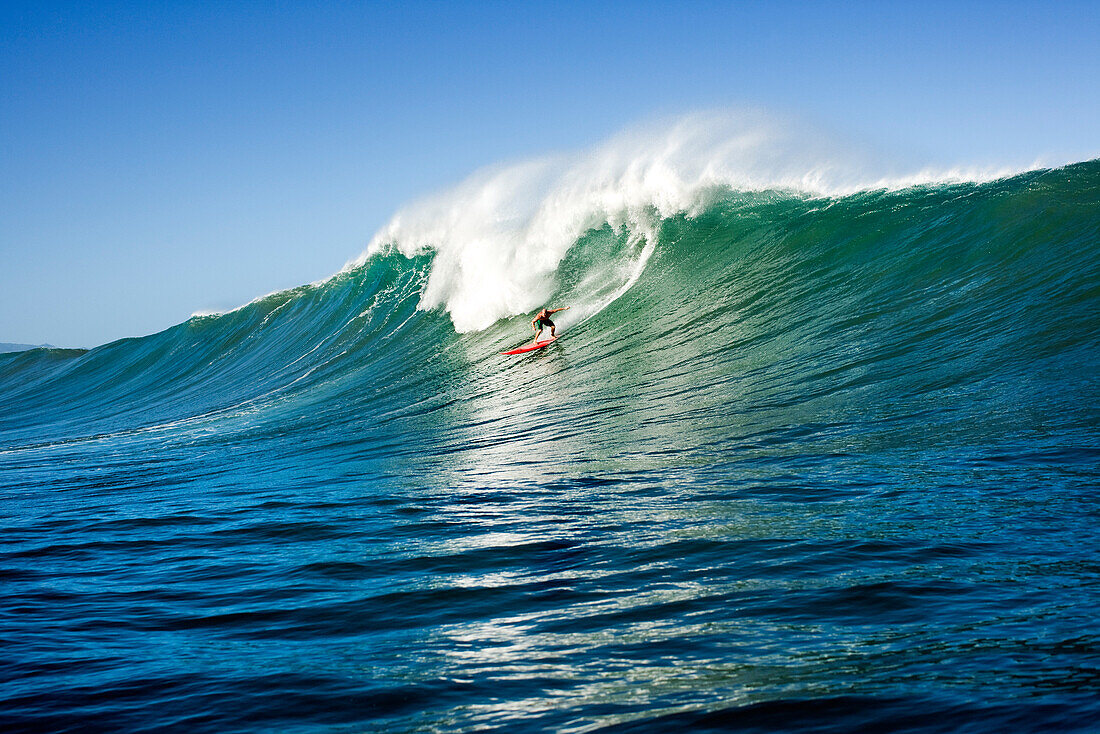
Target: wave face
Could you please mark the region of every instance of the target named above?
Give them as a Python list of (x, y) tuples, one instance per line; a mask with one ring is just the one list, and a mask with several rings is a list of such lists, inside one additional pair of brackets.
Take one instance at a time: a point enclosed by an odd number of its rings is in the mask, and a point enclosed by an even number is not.
[[(1087, 730), (1100, 718), (1096, 488), (1100, 482), (1100, 161), (994, 180), (831, 192), (725, 185), (701, 167), (684, 202), (648, 195), (580, 210), (561, 194), (578, 169), (537, 163), (521, 180), (542, 181), (533, 206), (489, 222), (495, 235), (453, 237), (469, 212), (501, 211), (479, 183), (477, 201), (439, 198), (394, 219), (364, 258), (330, 280), (265, 297), (229, 313), (197, 317), (158, 334), (83, 351), (37, 350), (0, 356), (0, 479), (4, 500), (0, 691), (5, 731), (65, 730), (635, 730), (994, 731)], [(543, 302), (573, 306), (556, 345), (519, 358), (497, 354), (529, 337), (528, 313)], [(432, 239), (430, 218), (451, 216)], [(507, 190), (508, 171), (486, 174)]]

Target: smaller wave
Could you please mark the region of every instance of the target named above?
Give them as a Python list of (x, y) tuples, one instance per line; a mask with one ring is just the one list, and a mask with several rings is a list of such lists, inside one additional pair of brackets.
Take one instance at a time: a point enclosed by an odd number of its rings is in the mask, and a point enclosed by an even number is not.
[(637, 245), (621, 249), (615, 262), (594, 263), (584, 282), (592, 296), (574, 304), (563, 326), (598, 311), (627, 290), (637, 280), (653, 250), (660, 221), (676, 215), (695, 216), (732, 191), (777, 191), (800, 196), (843, 196), (862, 191), (1003, 178), (1026, 169), (1014, 168), (923, 170), (902, 176), (877, 173), (869, 160), (805, 128), (762, 111), (697, 113), (628, 130), (592, 149), (568, 155), (556, 155), (481, 169), (452, 189), (424, 199), (399, 211), (372, 239), (364, 253), (345, 267), (352, 269), (379, 252), (397, 251), (409, 257), (431, 251), (434, 255), (430, 276), (419, 305), (423, 309), (445, 308), (458, 332), (483, 330), (500, 319), (533, 311), (560, 293), (559, 264), (586, 233), (608, 226)]

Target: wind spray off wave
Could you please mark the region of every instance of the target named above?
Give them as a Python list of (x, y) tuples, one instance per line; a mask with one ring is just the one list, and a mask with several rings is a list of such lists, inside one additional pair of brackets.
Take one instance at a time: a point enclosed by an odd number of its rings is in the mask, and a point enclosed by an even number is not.
[[(635, 283), (653, 251), (658, 224), (678, 214), (696, 215), (732, 191), (777, 191), (810, 196), (841, 196), (868, 189), (894, 189), (918, 184), (989, 180), (1011, 174), (1014, 169), (923, 171), (899, 176), (877, 172), (866, 156), (841, 147), (789, 121), (758, 111), (697, 113), (631, 129), (590, 150), (489, 167), (475, 173), (455, 188), (403, 208), (373, 237), (365, 253), (348, 267), (355, 267), (373, 254), (396, 249), (407, 256), (433, 251), (432, 270), (420, 304), (423, 309), (445, 308), (459, 332), (485, 329), (498, 320), (536, 309), (553, 294), (579, 306), (564, 323), (575, 323), (602, 309)], [(626, 238), (599, 263), (594, 263), (564, 291), (558, 267), (586, 232), (608, 228)]]

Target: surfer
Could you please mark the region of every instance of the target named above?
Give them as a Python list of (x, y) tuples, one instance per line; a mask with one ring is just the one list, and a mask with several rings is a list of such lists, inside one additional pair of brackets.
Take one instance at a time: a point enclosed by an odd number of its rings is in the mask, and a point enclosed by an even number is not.
[(543, 308), (531, 321), (535, 335), (536, 343), (544, 327), (549, 327), (551, 331), (551, 337), (555, 338), (555, 324), (550, 318), (551, 314), (561, 311), (567, 310), (571, 307), (567, 307), (554, 309), (548, 308)]

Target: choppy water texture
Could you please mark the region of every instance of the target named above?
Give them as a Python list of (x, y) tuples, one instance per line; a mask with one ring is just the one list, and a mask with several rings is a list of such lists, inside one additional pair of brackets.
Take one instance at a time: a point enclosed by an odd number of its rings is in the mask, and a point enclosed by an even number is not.
[(553, 305), (582, 302), (597, 269), (645, 262), (637, 282), (540, 353), (500, 357), (531, 334), (524, 315), (460, 335), (442, 310), (417, 311), (433, 258), (380, 254), (326, 282), (272, 295), (231, 313), (194, 318), (165, 332), (84, 351), (40, 350), (0, 356), (0, 641), (0, 724), (5, 731), (974, 731), (1094, 730), (1100, 715), (1098, 512), (1100, 333), (1100, 162), (985, 182), (829, 197), (726, 192), (696, 214), (660, 220), (648, 262), (637, 257), (645, 242), (609, 225), (586, 232), (556, 269)]

